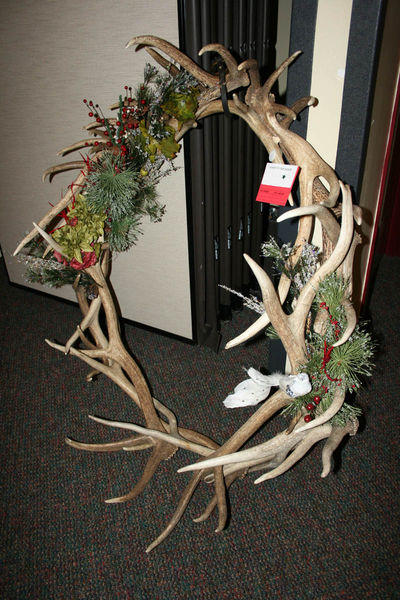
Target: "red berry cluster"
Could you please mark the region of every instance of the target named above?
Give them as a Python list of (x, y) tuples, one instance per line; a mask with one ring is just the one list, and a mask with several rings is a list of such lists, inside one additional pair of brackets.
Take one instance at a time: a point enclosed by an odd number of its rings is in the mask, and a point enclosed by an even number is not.
[[(108, 125), (108, 120), (104, 118), (104, 116), (98, 104), (95, 105), (92, 100), (88, 101), (87, 99), (82, 100), (89, 110), (88, 115), (90, 118), (94, 117), (99, 126), (104, 126), (107, 130), (102, 133), (107, 137), (109, 136)], [(113, 145), (111, 141), (106, 141), (106, 145), (110, 147)], [(99, 141), (95, 141), (93, 146), (97, 146), (101, 143)], [(90, 145), (87, 142), (86, 145)]]
[[(331, 354), (334, 346), (328, 346), (326, 338), (324, 341), (324, 354), (321, 369), (329, 380), (333, 382), (338, 382), (337, 385), (341, 386), (342, 379), (337, 379), (330, 376), (326, 368), (331, 358)], [(330, 312), (326, 302), (321, 302), (319, 306), (327, 311), (331, 323), (334, 327), (334, 332), (336, 340), (339, 340), (341, 328), (338, 321), (334, 319)], [(311, 403), (310, 401), (305, 407), (309, 413), (312, 413), (321, 401), (321, 396), (315, 395)], [(304, 421), (308, 423), (313, 419), (312, 414), (306, 414), (304, 417)], [(322, 389), (325, 394), (328, 390), (328, 386), (322, 385)], [(311, 377), (315, 380), (315, 374)]]
[(331, 324), (334, 325), (335, 329), (335, 335), (336, 339), (338, 339), (340, 334), (340, 326), (338, 321), (333, 318), (329, 311), (329, 307), (327, 306), (326, 302), (321, 302), (320, 305), (320, 307), (325, 309), (328, 313)]
[[(307, 411), (309, 411), (309, 413), (315, 411), (313, 410), (318, 406), (321, 401), (321, 397), (317, 395), (313, 398), (312, 402), (309, 402), (306, 406)], [(313, 418), (311, 414), (308, 414), (304, 416), (304, 420), (306, 423), (310, 422)]]
[[(140, 105), (132, 96), (132, 88), (124, 85), (125, 93), (123, 104), (120, 113), (120, 118), (114, 124), (104, 117), (98, 104), (95, 105), (91, 100), (84, 99), (83, 101), (89, 110), (88, 115), (91, 118), (95, 118), (100, 127), (104, 127), (102, 134), (106, 137), (110, 138), (106, 143), (107, 147), (118, 146), (122, 156), (126, 156), (129, 152), (127, 146), (123, 143), (127, 132), (132, 129), (136, 129), (139, 125), (140, 121), (148, 110), (145, 99), (140, 100)], [(95, 141), (93, 145), (97, 146), (103, 142)]]

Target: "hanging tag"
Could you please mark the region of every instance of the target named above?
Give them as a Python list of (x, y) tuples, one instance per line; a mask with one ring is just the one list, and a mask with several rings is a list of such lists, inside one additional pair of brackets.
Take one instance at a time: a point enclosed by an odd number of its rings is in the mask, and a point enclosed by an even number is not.
[(298, 166), (294, 165), (267, 163), (267, 164), (258, 193), (256, 199), (256, 201), (282, 206), (286, 204), (288, 198), (292, 188), (295, 179), (299, 170)]

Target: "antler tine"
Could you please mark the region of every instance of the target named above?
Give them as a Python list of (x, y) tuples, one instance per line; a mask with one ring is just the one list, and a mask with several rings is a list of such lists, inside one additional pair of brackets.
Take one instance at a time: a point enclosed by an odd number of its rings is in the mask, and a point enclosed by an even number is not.
[(259, 445), (248, 449), (203, 460), (180, 468), (177, 472), (180, 473), (205, 469), (232, 464), (238, 464), (265, 458), (265, 452), (264, 448), (265, 444), (261, 444)]
[(248, 255), (244, 254), (244, 258), (252, 270), (259, 284), (262, 293), (264, 306), (272, 324), (277, 332), (287, 353), (294, 372), (296, 371), (297, 365), (301, 363), (304, 358), (305, 349), (304, 338), (300, 344), (299, 331), (293, 331), (289, 324), (289, 317), (285, 313), (282, 308), (279, 298), (271, 280), (262, 268)]
[(238, 65), (238, 71), (246, 70), (249, 75), (250, 83), (251, 87), (260, 88), (260, 76), (257, 59), (247, 59)]
[(329, 423), (312, 430), (299, 444), (293, 451), (279, 466), (257, 478), (254, 482), (256, 484), (275, 478), (287, 471), (303, 457), (315, 443), (331, 435), (332, 427)]
[(219, 77), (210, 74), (204, 70), (187, 56), (180, 51), (176, 46), (162, 39), (155, 36), (147, 35), (149, 36), (138, 36), (133, 38), (126, 44), (126, 48), (133, 46), (137, 46), (136, 51), (149, 46), (152, 46), (162, 51), (170, 57), (177, 63), (192, 74), (199, 82), (208, 87), (213, 87), (219, 84)]
[(87, 164), (83, 161), (74, 161), (65, 163), (53, 166), (45, 170), (42, 176), (43, 183), (48, 175), (50, 183), (56, 174), (70, 170), (78, 169), (82, 169)]
[(101, 138), (90, 138), (79, 141), (67, 147), (62, 149), (57, 153), (59, 156), (63, 156), (71, 152), (78, 150), (87, 146), (103, 145), (107, 140), (106, 136), (102, 136)]
[(211, 43), (202, 47), (198, 53), (199, 56), (201, 56), (207, 52), (215, 52), (219, 54), (223, 59), (227, 66), (230, 72), (236, 71), (238, 67), (238, 63), (233, 56), (226, 47), (221, 44), (217, 43)]
[(312, 421), (302, 426), (301, 426), (294, 430), (298, 433), (314, 428), (325, 423), (329, 420), (339, 411), (343, 404), (345, 397), (345, 388), (338, 385), (336, 389), (334, 397), (329, 407), (321, 415), (317, 417)]
[(241, 334), (226, 343), (225, 348), (227, 350), (232, 348), (250, 339), (267, 327), (270, 322), (270, 319), (266, 312), (264, 313), (248, 328)]
[(34, 222), (33, 223), (34, 227), (37, 233), (38, 233), (46, 240), (49, 245), (55, 251), (61, 253), (59, 254), (63, 254), (63, 250), (61, 246), (49, 235), (38, 225)]
[(174, 77), (179, 74), (179, 70), (174, 64), (163, 57), (151, 47), (146, 47), (145, 49), (148, 54), (161, 66), (165, 69)]
[[(60, 201), (48, 211), (44, 217), (40, 220), (38, 224), (42, 229), (56, 217), (69, 203), (73, 197), (74, 194), (73, 189), (82, 187), (87, 174), (87, 168), (84, 168), (75, 180), (69, 187), (68, 191)], [(14, 256), (18, 254), (22, 248), (34, 238), (38, 233), (35, 228), (28, 234), (27, 234), (17, 247), (13, 254)]]
[(269, 92), (273, 85), (285, 69), (289, 67), (289, 66), (303, 51), (297, 51), (294, 53), (284, 61), (281, 64), (269, 77), (264, 84), (262, 89), (265, 93), (269, 93)]
[(150, 552), (156, 547), (171, 533), (176, 526), (185, 511), (188, 504), (191, 498), (202, 478), (202, 470), (193, 476), (183, 492), (177, 508), (169, 523), (162, 533), (146, 548), (146, 553)]
[(355, 328), (357, 324), (357, 315), (355, 310), (352, 304), (348, 298), (343, 303), (343, 305), (345, 312), (347, 324), (345, 330), (340, 338), (337, 342), (333, 344), (333, 347), (337, 347), (345, 343), (349, 339)]
[[(179, 473), (191, 471), (197, 471), (201, 469), (208, 469), (222, 466), (226, 467), (223, 473), (227, 476), (238, 470), (255, 466), (261, 467), (262, 464), (273, 457), (279, 452), (286, 454), (299, 445), (308, 437), (313, 437), (308, 434), (302, 433), (307, 430), (301, 427), (297, 427), (291, 432), (283, 431), (267, 441), (251, 448), (227, 454), (211, 457), (183, 467), (178, 470)], [(324, 428), (318, 427), (318, 431), (324, 431), (323, 437), (327, 437), (330, 433), (332, 426), (326, 423), (333, 415), (326, 410), (321, 416), (318, 423), (316, 418), (313, 423), (320, 426), (326, 425)], [(327, 416), (325, 421), (320, 420), (323, 416)]]
[(90, 415), (89, 418), (95, 421), (105, 425), (134, 431), (156, 439), (166, 441), (178, 447), (186, 449), (201, 455), (202, 456), (207, 456), (214, 451), (213, 450), (196, 443), (188, 441), (180, 436), (174, 435), (164, 432), (147, 428), (134, 424), (110, 420)]
[(246, 71), (244, 69), (240, 69), (236, 60), (226, 47), (217, 43), (210, 43), (203, 47), (198, 53), (200, 57), (207, 52), (215, 52), (221, 56), (228, 68), (228, 74), (226, 79), (227, 87), (229, 91), (241, 86), (246, 87), (249, 83), (249, 78)]
[(327, 207), (319, 205), (299, 207), (282, 214), (277, 218), (277, 222), (281, 222), (290, 219), (307, 215), (314, 215), (319, 219), (330, 240), (333, 244), (336, 244), (340, 233), (340, 227), (336, 219)]
[[(312, 96), (308, 96), (299, 99), (290, 107), (291, 111), (297, 115), (303, 110), (307, 107), (314, 107), (318, 105), (318, 99)], [(279, 120), (279, 124), (283, 127), (288, 128), (293, 121), (290, 114)]]
[(304, 325), (312, 302), (321, 280), (338, 268), (345, 258), (349, 250), (352, 241), (353, 233), (353, 222), (351, 193), (348, 185), (344, 186), (342, 182), (339, 183), (343, 194), (343, 202), (342, 223), (340, 232), (336, 246), (331, 255), (319, 268), (316, 272), (309, 280), (300, 293), (295, 309), (289, 318), (299, 326)]
[[(266, 312), (265, 312), (247, 329), (241, 334), (235, 338), (226, 343), (225, 349), (229, 349), (234, 347), (250, 339), (255, 335), (267, 327), (270, 322), (270, 319)], [(278, 287), (278, 294), (281, 304), (283, 304), (287, 296), (291, 283), (290, 279), (284, 276), (285, 277), (281, 277)]]
[(350, 421), (343, 427), (333, 427), (331, 433), (326, 442), (322, 451), (322, 461), (323, 469), (321, 475), (322, 479), (330, 473), (332, 465), (332, 457), (333, 453), (339, 445), (343, 438), (348, 434), (353, 437), (357, 432), (359, 423), (357, 417), (354, 420)]

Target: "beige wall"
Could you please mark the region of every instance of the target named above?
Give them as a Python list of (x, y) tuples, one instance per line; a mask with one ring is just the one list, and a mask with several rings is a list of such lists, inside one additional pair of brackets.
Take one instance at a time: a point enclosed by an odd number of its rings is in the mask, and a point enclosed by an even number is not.
[(352, 6), (352, 0), (319, 0), (318, 5), (315, 35), (311, 86), (311, 94), (319, 99), (318, 107), (310, 109), (308, 122), (307, 139), (327, 163), (334, 167), (335, 163), (339, 133), (345, 71)]
[[(0, 6), (1, 60), (1, 156), (0, 239), (11, 281), (25, 284), (23, 277), (24, 268), (11, 255), (20, 239), (48, 209), (48, 203), (56, 202), (71, 181), (71, 174), (57, 176), (51, 185), (41, 183), (41, 174), (48, 166), (62, 162), (55, 154), (59, 149), (84, 137), (82, 127), (89, 119), (82, 101), (84, 97), (93, 99), (105, 109), (118, 98), (125, 84), (134, 86), (141, 81), (144, 63), (149, 59), (147, 53), (124, 49), (126, 43), (132, 36), (151, 33), (178, 44), (176, 0), (87, 0), (83, 2), (76, 0), (2, 0)], [(184, 171), (180, 170), (162, 182), (159, 188), (161, 197), (167, 206), (167, 213), (162, 223), (152, 224), (146, 221), (143, 228), (145, 233), (131, 252), (117, 256), (113, 265), (112, 280), (124, 317), (186, 337), (192, 337), (184, 178)], [(59, 291), (48, 291), (67, 298), (73, 298), (71, 290), (63, 288)], [(178, 159), (183, 166), (183, 156)]]
[[(334, 168), (335, 165), (339, 133), (346, 61), (349, 35), (352, 5), (352, 0), (319, 0), (317, 14), (314, 47), (311, 87), (310, 93), (317, 98), (319, 102), (318, 106), (309, 110), (307, 134), (307, 141), (314, 147), (324, 160)], [(322, 232), (318, 221), (315, 226), (313, 242), (319, 246), (322, 242)]]

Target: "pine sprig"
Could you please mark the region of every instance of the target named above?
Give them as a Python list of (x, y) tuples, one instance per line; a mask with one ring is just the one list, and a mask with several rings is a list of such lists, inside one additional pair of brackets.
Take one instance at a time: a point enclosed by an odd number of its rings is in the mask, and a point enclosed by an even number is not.
[[(315, 417), (326, 411), (331, 404), (338, 385), (342, 387), (344, 393), (353, 392), (359, 388), (364, 377), (372, 375), (374, 345), (369, 333), (359, 324), (346, 342), (339, 346), (334, 346), (346, 329), (347, 323), (344, 304), (349, 301), (349, 282), (337, 273), (332, 273), (323, 279), (318, 286), (309, 317), (310, 325), (306, 332), (307, 360), (299, 369), (308, 374), (313, 388), (307, 395), (293, 399), (283, 412), (292, 416), (300, 413), (308, 404)], [(291, 298), (296, 298), (317, 269), (319, 261), (319, 250), (311, 244), (304, 244), (301, 256), (295, 265), (290, 259), (295, 249), (289, 244), (280, 245), (271, 237), (262, 247), (262, 254), (272, 260), (274, 270), (279, 274), (284, 273), (291, 281)], [(345, 425), (349, 420), (353, 420), (361, 413), (360, 409), (345, 403), (331, 421), (335, 425)], [(313, 323), (317, 316), (324, 319), (322, 327), (313, 332)], [(269, 337), (276, 337), (275, 331), (270, 325), (266, 332)]]
[(117, 118), (105, 118), (98, 104), (92, 101), (84, 100), (90, 118), (95, 118), (98, 126), (94, 133), (104, 132), (103, 139), (98, 142), (103, 146), (95, 161), (85, 157), (88, 168), (84, 186), (68, 207), (58, 216), (64, 219), (55, 230), (49, 233), (60, 246), (62, 251), (53, 253), (60, 263), (38, 262), (31, 266), (28, 275), (30, 280), (57, 287), (66, 283), (72, 283), (77, 270), (82, 270), (97, 262), (102, 242), (107, 242), (111, 250), (120, 252), (128, 250), (139, 238), (142, 218), (147, 217), (154, 222), (161, 221), (166, 209), (159, 201), (156, 188), (161, 179), (176, 169), (172, 162), (181, 147), (175, 140), (176, 133), (184, 121), (194, 118), (197, 109), (198, 83), (191, 75), (182, 69), (173, 76), (169, 73), (160, 73), (153, 65), (145, 64), (143, 82), (132, 91), (131, 87), (125, 86), (125, 95), (119, 97)]
[(372, 375), (372, 369), (373, 365), (371, 362), (373, 355), (373, 345), (370, 334), (364, 331), (357, 325), (356, 329), (348, 341), (341, 345), (333, 348), (329, 365), (330, 375), (334, 378), (342, 378), (346, 383), (349, 390), (359, 388), (361, 384), (361, 377)]
[(330, 421), (333, 426), (337, 426), (342, 427), (346, 426), (349, 421), (354, 421), (362, 414), (362, 410), (359, 408), (346, 403), (344, 403), (341, 408), (336, 414)]
[(142, 232), (140, 228), (141, 220), (141, 215), (130, 215), (118, 220), (112, 221), (108, 232), (108, 242), (111, 249), (117, 252), (122, 252), (126, 251), (134, 245)]
[[(35, 244), (33, 251), (36, 255), (30, 254), (23, 254), (19, 255), (18, 260), (24, 263), (27, 267), (25, 275), (26, 280), (31, 283), (38, 283), (49, 287), (58, 288), (68, 284), (71, 285), (75, 282), (77, 275), (77, 270), (69, 266), (64, 265), (53, 258), (43, 258), (38, 255), (38, 251), (42, 244)], [(84, 272), (80, 272), (79, 284), (86, 289), (93, 285), (93, 281), (91, 277)]]
[(342, 324), (344, 319), (345, 319), (343, 306), (344, 302), (350, 298), (349, 291), (349, 280), (346, 279), (334, 272), (325, 277), (320, 283), (313, 302), (314, 310), (318, 309), (321, 303), (325, 303), (328, 308), (330, 313), (334, 319), (340, 319)]
[(101, 163), (97, 164), (87, 177), (85, 194), (87, 203), (92, 212), (96, 213), (101, 211), (106, 212), (111, 219), (116, 219), (123, 218), (135, 210), (135, 198), (140, 188), (139, 178), (139, 173), (133, 168), (121, 170), (119, 164), (121, 160), (116, 160), (114, 155), (110, 152), (106, 152), (104, 158)]

